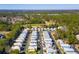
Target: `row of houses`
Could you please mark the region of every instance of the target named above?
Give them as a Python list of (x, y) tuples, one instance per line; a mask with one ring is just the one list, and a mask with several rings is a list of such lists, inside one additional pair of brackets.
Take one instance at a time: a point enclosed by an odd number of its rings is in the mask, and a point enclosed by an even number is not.
[(63, 31), (67, 31), (67, 30), (66, 26), (59, 26), (57, 27), (52, 27), (48, 28), (50, 27), (45, 28), (47, 27), (41, 28), (43, 27), (39, 28), (41, 27), (33, 27), (30, 29), (31, 28), (27, 28), (28, 30), (37, 31), (57, 31), (55, 30), (59, 29)]
[(42, 44), (43, 42), (43, 48), (44, 52), (42, 53), (49, 54), (56, 54), (57, 52), (55, 48), (54, 42), (52, 38), (51, 39), (50, 35), (48, 31), (43, 31), (43, 39)]
[(36, 52), (37, 48), (37, 43), (38, 35), (37, 31), (32, 31), (31, 35), (30, 36), (30, 40), (28, 50), (28, 52)]
[[(40, 28), (34, 27), (36, 28), (31, 28), (32, 31), (53, 31), (57, 29), (55, 28)], [(26, 29), (31, 30), (29, 28)]]
[(77, 54), (77, 52), (75, 52), (74, 48), (70, 45), (69, 44), (65, 44), (60, 38), (59, 40), (58, 38), (57, 43), (59, 43), (61, 47), (64, 51), (66, 54)]
[(17, 39), (15, 41), (13, 44), (12, 48), (11, 46), (11, 51), (18, 50), (20, 52), (23, 45), (23, 43), (25, 40), (28, 33), (27, 29), (24, 29)]

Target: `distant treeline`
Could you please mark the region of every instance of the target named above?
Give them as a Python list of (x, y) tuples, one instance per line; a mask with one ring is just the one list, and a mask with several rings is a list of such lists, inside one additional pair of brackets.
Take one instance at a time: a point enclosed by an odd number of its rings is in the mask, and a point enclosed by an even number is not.
[(79, 10), (0, 10), (0, 15), (22, 15), (26, 13), (28, 14), (33, 13), (34, 14), (35, 12), (35, 14), (39, 13), (43, 14), (42, 13), (44, 14), (51, 13), (49, 14), (54, 13), (79, 13)]

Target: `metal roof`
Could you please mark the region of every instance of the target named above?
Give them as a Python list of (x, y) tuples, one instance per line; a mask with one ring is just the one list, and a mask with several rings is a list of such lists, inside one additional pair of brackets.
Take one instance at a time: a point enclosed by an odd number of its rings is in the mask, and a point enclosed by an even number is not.
[(13, 46), (12, 45), (11, 50), (16, 50), (16, 49), (20, 51), (20, 47), (18, 46)]
[(66, 54), (79, 54), (76, 52), (66, 52)]
[(73, 52), (75, 50), (72, 48), (63, 48), (66, 53), (67, 51), (70, 52), (70, 51)]
[(17, 42), (23, 43), (24, 40), (18, 39), (14, 41)]
[(36, 43), (31, 43), (28, 45), (35, 46), (38, 44)]
[(67, 44), (61, 44), (60, 43), (61, 47), (66, 48), (71, 48), (71, 45)]
[(15, 43), (12, 45), (22, 47), (22, 43)]

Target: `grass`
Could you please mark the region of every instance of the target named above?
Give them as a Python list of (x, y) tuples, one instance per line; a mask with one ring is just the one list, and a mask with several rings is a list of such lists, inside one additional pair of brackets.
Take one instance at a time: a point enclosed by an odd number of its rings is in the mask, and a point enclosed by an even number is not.
[(27, 50), (26, 53), (27, 54), (37, 54), (37, 51), (31, 51)]

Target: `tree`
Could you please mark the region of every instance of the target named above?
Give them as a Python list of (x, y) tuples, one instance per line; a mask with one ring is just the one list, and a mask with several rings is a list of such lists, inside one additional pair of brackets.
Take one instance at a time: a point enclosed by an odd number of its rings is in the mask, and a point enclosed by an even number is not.
[(0, 39), (0, 48), (1, 46), (0, 51), (4, 51), (2, 50), (4, 49), (6, 45), (5, 46), (6, 40), (7, 39)]
[(71, 34), (72, 35), (68, 35), (68, 38), (69, 44), (75, 44), (77, 40), (76, 40), (75, 36)]

